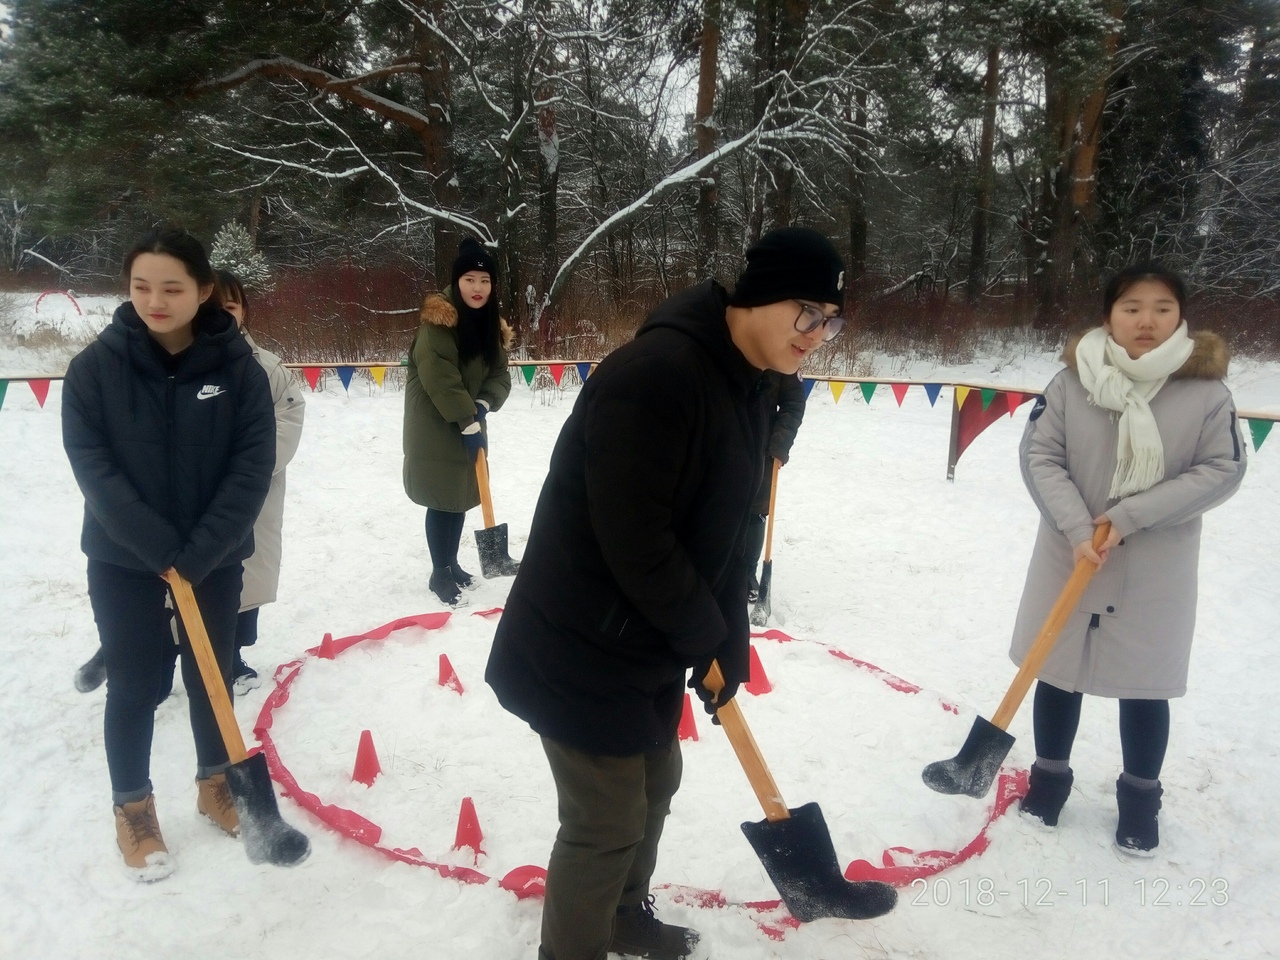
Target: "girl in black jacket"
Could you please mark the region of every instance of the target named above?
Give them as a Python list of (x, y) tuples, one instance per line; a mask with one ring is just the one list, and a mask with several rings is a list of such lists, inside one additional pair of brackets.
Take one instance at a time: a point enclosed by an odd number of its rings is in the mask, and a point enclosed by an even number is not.
[[(85, 501), (81, 546), (88, 557), (89, 595), (105, 657), (107, 684), (104, 735), (119, 844), (128, 873), (140, 881), (162, 879), (174, 869), (157, 823), (149, 767), (155, 703), (172, 659), (168, 587), (161, 574), (174, 569), (192, 583), (225, 682), (229, 683), (241, 583), (241, 561), (253, 552), (252, 528), (267, 492), (275, 457), (275, 423), (268, 380), (231, 316), (210, 302), (215, 279), (202, 244), (184, 231), (166, 230), (149, 233), (124, 259), (130, 295), (98, 339), (72, 360), (63, 385), (63, 442)], [(197, 809), (234, 837), (240, 829), (225, 778), (227, 755), (187, 639), (179, 630), (180, 653), (197, 756)]]

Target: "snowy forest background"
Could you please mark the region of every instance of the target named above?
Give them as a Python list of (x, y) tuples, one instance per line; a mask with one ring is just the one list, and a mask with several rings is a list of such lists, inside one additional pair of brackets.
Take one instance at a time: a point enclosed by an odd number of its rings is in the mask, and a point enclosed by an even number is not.
[(5, 5), (0, 62), (0, 287), (116, 291), (119, 257), (142, 230), (162, 220), (181, 223), (206, 240), (237, 223), (270, 265), (272, 282), (259, 291), (257, 330), (289, 359), (382, 359), (408, 341), (422, 292), (447, 273), (459, 238), (470, 233), (498, 249), (503, 309), (517, 324), (527, 356), (597, 357), (632, 330), (645, 310), (671, 291), (710, 275), (731, 284), (746, 246), (773, 225), (808, 223), (834, 237), (847, 260), (864, 336), (894, 335), (947, 352), (977, 327), (1031, 326), (1050, 337), (1094, 314), (1098, 276), (1135, 259), (1157, 257), (1186, 272), (1197, 291), (1196, 321), (1226, 331), (1237, 348), (1272, 354), (1280, 344), (1280, 17), (1273, 0), (917, 0), (632, 0), (624, 3), (536, 0), (16, 0)]

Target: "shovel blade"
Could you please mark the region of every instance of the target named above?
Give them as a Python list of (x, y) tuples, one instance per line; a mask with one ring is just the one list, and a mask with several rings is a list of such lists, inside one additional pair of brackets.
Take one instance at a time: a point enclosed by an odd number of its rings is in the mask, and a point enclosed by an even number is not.
[(954, 758), (929, 764), (923, 771), (924, 782), (933, 790), (947, 794), (964, 794), (979, 799), (985, 796), (996, 779), (1000, 767), (1015, 741), (1015, 737), (981, 717), (977, 717), (961, 750)]
[(306, 836), (286, 823), (280, 815), (264, 754), (259, 753), (229, 767), (226, 772), (228, 782), (239, 818), (241, 837), (250, 861), (254, 863), (268, 862), (278, 866), (293, 866), (306, 859), (310, 852), (310, 844)]
[(826, 917), (866, 920), (892, 911), (898, 899), (897, 891), (890, 885), (875, 881), (851, 882), (843, 878), (829, 831), (817, 802), (789, 810), (791, 816), (785, 820), (742, 823), (742, 828), (791, 914), (802, 923)]
[(498, 577), (513, 576), (518, 572), (519, 563), (510, 557), (508, 551), (508, 528), (506, 522), (492, 527), (476, 530), (475, 534), (482, 573), (484, 577), (490, 579)]
[(772, 560), (767, 560), (763, 562), (757, 601), (750, 615), (750, 620), (753, 625), (762, 627), (767, 625), (771, 612), (771, 586)]

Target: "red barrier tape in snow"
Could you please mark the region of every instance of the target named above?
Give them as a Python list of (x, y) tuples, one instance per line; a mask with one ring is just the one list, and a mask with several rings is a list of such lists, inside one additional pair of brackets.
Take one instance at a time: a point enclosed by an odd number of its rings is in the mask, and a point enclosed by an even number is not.
[[(380, 845), (382, 827), (348, 809), (330, 804), (302, 788), (282, 760), (270, 733), (274, 712), (288, 702), (291, 687), (307, 661), (305, 657), (280, 665), (274, 673), (275, 688), (267, 697), (254, 727), (272, 777), (289, 797), (335, 831), (393, 860), (434, 870), (443, 877), (481, 885), (494, 879), (475, 869), (434, 862), (416, 848), (391, 848)], [(846, 880), (880, 880), (901, 888), (938, 873), (984, 852), (989, 845), (988, 829), (1027, 790), (1026, 770), (1001, 771), (996, 790), (996, 800), (980, 833), (959, 851), (914, 851), (900, 846), (883, 850), (879, 868), (866, 860), (854, 860), (845, 871)], [(734, 907), (747, 910), (761, 931), (773, 940), (780, 940), (799, 924), (776, 899), (738, 903), (728, 900), (721, 892), (665, 883), (657, 888), (670, 892), (673, 901), (710, 909)], [(380, 640), (401, 629), (417, 627), (427, 630), (439, 629), (449, 622), (451, 613), (443, 612), (403, 617), (364, 633), (328, 641), (329, 652), (334, 657), (362, 642)], [(520, 899), (544, 895), (545, 869), (534, 864), (514, 867), (498, 883)], [(818, 641), (807, 641), (827, 648), (834, 657), (870, 674), (897, 691), (911, 695), (922, 692), (921, 688), (879, 667)], [(753, 637), (781, 642), (798, 642), (784, 632), (772, 629), (753, 633)], [(500, 607), (471, 614), (487, 618), (501, 613)], [(939, 697), (939, 704), (948, 712), (959, 713), (955, 705)], [(306, 657), (319, 657), (322, 649), (320, 645), (306, 650)]]

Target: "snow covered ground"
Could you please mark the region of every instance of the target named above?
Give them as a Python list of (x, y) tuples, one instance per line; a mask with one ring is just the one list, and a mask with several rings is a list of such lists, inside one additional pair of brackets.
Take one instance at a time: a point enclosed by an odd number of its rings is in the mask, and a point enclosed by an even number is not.
[[(1280, 528), (1280, 439), (1255, 454), (1240, 493), (1205, 520), (1199, 623), (1188, 697), (1175, 702), (1159, 856), (1143, 863), (1112, 851), (1119, 752), (1114, 701), (1088, 699), (1074, 756), (1076, 788), (1056, 831), (1010, 815), (996, 821), (986, 853), (902, 892), (897, 910), (873, 922), (821, 920), (771, 940), (743, 908), (703, 909), (677, 898), (680, 886), (719, 889), (733, 902), (776, 897), (738, 825), (762, 815), (722, 733), (698, 713), (700, 741), (685, 744), (685, 780), (664, 838), (655, 880), (660, 917), (701, 929), (704, 957), (772, 958), (1268, 957), (1280, 952), (1280, 844), (1270, 822), (1280, 775), (1277, 758), (1280, 592), (1276, 589), (1274, 541)], [(77, 694), (71, 674), (97, 643), (78, 544), (82, 502), (60, 446), (58, 383), (41, 410), (25, 384), (11, 383), (0, 416), (0, 539), (6, 554), (0, 592), (7, 628), (0, 637), (0, 748), (5, 784), (0, 812), (0, 957), (430, 957), (505, 960), (536, 955), (540, 903), (389, 860), (331, 832), (287, 798), (281, 812), (312, 837), (313, 856), (294, 870), (250, 865), (239, 846), (195, 815), (194, 760), (182, 688), (159, 709), (152, 765), (160, 820), (179, 870), (154, 887), (130, 883), (118, 868), (102, 739), (103, 693)], [(1017, 474), (1016, 447), (1029, 405), (988, 429), (961, 459), (954, 483), (945, 480), (950, 390), (932, 407), (916, 387), (900, 409), (883, 387), (868, 405), (851, 389), (838, 402), (819, 384), (780, 487), (774, 550), (775, 625), (801, 642), (756, 641), (775, 691), (740, 701), (788, 803), (820, 802), (842, 861), (880, 859), (887, 847), (957, 850), (982, 826), (991, 802), (934, 795), (918, 777), (925, 763), (955, 754), (977, 712), (990, 718), (1014, 672), (1005, 654), (1037, 519)], [(553, 787), (534, 734), (498, 708), (481, 677), (494, 621), (468, 614), (502, 604), (510, 581), (487, 581), (443, 630), (406, 630), (325, 661), (309, 659), (271, 731), (282, 758), (304, 788), (381, 824), (386, 846), (416, 847), (434, 861), (472, 865), (494, 878), (519, 865), (544, 863), (556, 827)], [(427, 562), (420, 513), (400, 488), (402, 393), (357, 377), (347, 394), (331, 376), (323, 393), (309, 395), (303, 442), (289, 473), (281, 601), (262, 610), (261, 639), (248, 658), (264, 675), (332, 635), (358, 634), (399, 617), (441, 609), (426, 590)], [(518, 382), (506, 407), (491, 418), (494, 502), (519, 557), (555, 436), (578, 393), (531, 389)], [(901, 358), (877, 358), (883, 375), (1043, 386), (1058, 366), (1050, 355), (1026, 353), (946, 369)], [(1241, 409), (1280, 410), (1280, 363), (1236, 363), (1231, 379)], [(68, 349), (13, 338), (0, 345), (0, 373), (61, 373)], [(452, 847), (461, 798), (473, 797), (485, 841), (479, 862)], [(384, 772), (370, 789), (349, 780), (360, 730), (371, 729)], [(833, 647), (922, 686), (903, 695), (828, 653)], [(1033, 758), (1029, 703), (1015, 720), (1011, 766), (1026, 767)], [(269, 684), (236, 704), (248, 741)], [(440, 653), (452, 661), (467, 692), (461, 696), (435, 684)], [(463, 536), (462, 565), (475, 570), (476, 510)]]

